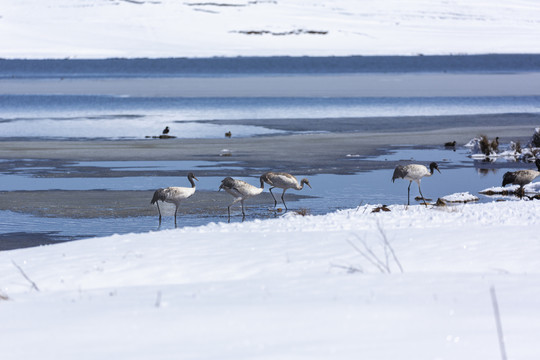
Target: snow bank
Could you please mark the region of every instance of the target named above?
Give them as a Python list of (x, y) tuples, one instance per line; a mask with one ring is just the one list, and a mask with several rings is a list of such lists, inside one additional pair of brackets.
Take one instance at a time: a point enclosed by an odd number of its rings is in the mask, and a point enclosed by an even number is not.
[(460, 193), (456, 193), (452, 194), (442, 197), (442, 201), (443, 200), (447, 202), (458, 202), (465, 203), (473, 201), (478, 201), (479, 199), (478, 197), (473, 195), (468, 192), (462, 192)]
[[(494, 194), (512, 194), (519, 189), (519, 185), (507, 185), (506, 187), (498, 186), (487, 188), (478, 192), (481, 194), (493, 195)], [(540, 182), (532, 182), (524, 186), (525, 194), (532, 195), (540, 194)]]
[[(89, 359), (112, 357), (116, 359), (236, 359), (240, 358), (261, 359), (356, 359), (360, 353), (367, 358), (387, 359), (406, 358), (455, 358), (464, 359), (495, 358), (499, 356), (489, 289), (493, 284), (497, 291), (508, 352), (512, 358), (534, 359), (538, 354), (535, 336), (540, 332), (540, 291), (537, 285), (540, 280), (540, 245), (538, 234), (540, 201), (510, 201), (501, 203), (469, 204), (448, 208), (389, 206), (391, 211), (372, 213), (375, 204), (320, 216), (293, 216), (269, 220), (231, 224), (215, 223), (200, 227), (99, 238), (43, 247), (0, 252), (1, 293), (10, 300), (0, 301), (2, 358)], [(34, 282), (41, 291), (34, 291), (25, 276)]]
[(25, 0), (11, 1), (3, 0), (0, 21), (1, 58), (93, 58), (253, 56), (291, 55), (296, 56), (458, 54), (503, 53), (539, 53), (540, 3), (534, 0), (519, 0), (488, 2), (482, 0), (434, 1), (415, 0), (405, 2), (398, 0), (371, 1), (337, 0), (318, 2), (306, 0), (261, 0), (257, 1), (233, 0), (209, 2), (188, 2), (172, 0), (149, 1), (71, 0)]

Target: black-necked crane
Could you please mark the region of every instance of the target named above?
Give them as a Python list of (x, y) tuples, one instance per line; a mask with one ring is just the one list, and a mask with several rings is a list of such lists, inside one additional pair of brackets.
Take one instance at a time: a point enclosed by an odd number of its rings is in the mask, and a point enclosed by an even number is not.
[(312, 188), (307, 178), (303, 178), (299, 183), (296, 177), (290, 174), (282, 172), (266, 172), (260, 176), (261, 182), (265, 182), (271, 186), (269, 190), (275, 202), (274, 206), (277, 206), (277, 201), (272, 191), (275, 187), (283, 189), (281, 199), (287, 211), (288, 209), (284, 200), (284, 195), (287, 189), (303, 190), (304, 184)]
[(187, 176), (188, 179), (191, 184), (191, 187), (173, 187), (161, 188), (155, 191), (152, 199), (151, 204), (156, 204), (158, 209), (159, 217), (159, 221), (161, 224), (161, 213), (158, 201), (173, 203), (176, 207), (174, 215), (176, 225), (176, 221), (178, 208), (182, 200), (184, 200), (190, 197), (195, 193), (196, 189), (194, 179), (198, 181), (194, 174), (190, 172)]
[(227, 178), (223, 179), (218, 191), (222, 189), (234, 197), (233, 201), (228, 207), (228, 218), (230, 222), (230, 210), (231, 206), (238, 202), (241, 202), (242, 211), (243, 219), (245, 218), (244, 203), (245, 200), (251, 197), (258, 195), (262, 193), (264, 188), (264, 183), (261, 179), (260, 187), (254, 186), (242, 180), (234, 179), (230, 177), (225, 177)]
[(424, 177), (433, 175), (435, 169), (440, 172), (437, 163), (433, 162), (429, 165), (429, 171), (426, 166), (418, 164), (400, 165), (396, 166), (395, 170), (392, 177), (392, 180), (394, 183), (395, 179), (402, 178), (410, 181), (408, 188), (408, 205), (410, 205), (410, 187), (413, 180), (418, 184), (419, 192), (427, 208), (427, 203), (421, 191), (420, 184), (421, 179)]
[(503, 175), (503, 179), (502, 186), (509, 184), (519, 185), (518, 194), (521, 199), (524, 194), (524, 185), (529, 183), (536, 178), (540, 176), (540, 159), (536, 159), (535, 163), (538, 169), (538, 171), (530, 169), (526, 170), (520, 170), (512, 172), (507, 172)]

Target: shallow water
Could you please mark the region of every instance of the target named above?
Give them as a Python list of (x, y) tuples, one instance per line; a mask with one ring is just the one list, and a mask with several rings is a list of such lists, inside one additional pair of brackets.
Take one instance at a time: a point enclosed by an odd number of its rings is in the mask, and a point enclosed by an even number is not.
[[(99, 162), (88, 161), (71, 163), (68, 167), (87, 169), (100, 168), (107, 173), (108, 177), (61, 177), (67, 173), (61, 172), (58, 177), (42, 177), (44, 173), (55, 172), (55, 166), (40, 166), (40, 161), (28, 161), (27, 166), (21, 166), (20, 161), (12, 168), (3, 161), (4, 169), (9, 168), (10, 174), (3, 173), (0, 191), (20, 191), (61, 189), (74, 191), (99, 189), (110, 190), (151, 190), (171, 184), (187, 186), (187, 179), (176, 176), (159, 176), (160, 172), (175, 171), (181, 172), (194, 171), (211, 168), (220, 172), (220, 165), (227, 171), (239, 168), (235, 162), (216, 163), (203, 161), (169, 161), (155, 162), (137, 161), (119, 162), (115, 161)], [(310, 214), (323, 214), (340, 209), (355, 208), (362, 204), (406, 204), (408, 182), (399, 179), (392, 183), (393, 168), (369, 171), (348, 175), (321, 174), (308, 176), (312, 187), (301, 191), (289, 190), (284, 196), (290, 211), (304, 209)], [(479, 196), (480, 201), (493, 201), (490, 197), (479, 195), (478, 191), (494, 186), (500, 186), (502, 175), (507, 168), (516, 167), (514, 163), (499, 162), (495, 165), (472, 160), (464, 148), (455, 151), (444, 149), (417, 149), (409, 147), (390, 148), (382, 156), (369, 158), (350, 157), (350, 161), (378, 162), (382, 161), (407, 163), (412, 161), (426, 164), (432, 161), (438, 162), (441, 171), (421, 182), (423, 195), (433, 200), (457, 192), (467, 192)], [(3, 220), (0, 226), (0, 249), (3, 241), (19, 233), (33, 234), (34, 240), (30, 244), (53, 242), (107, 235), (161, 230), (175, 228), (171, 204), (162, 204), (164, 216), (160, 226), (157, 217), (157, 209), (154, 216), (143, 216), (109, 217), (84, 218), (43, 217), (9, 211), (0, 211)], [(220, 207), (179, 215), (178, 226), (197, 226), (215, 222), (227, 222), (227, 202)], [(269, 197), (267, 203), (250, 200), (246, 201), (247, 220), (270, 218), (284, 214), (274, 210), (272, 201)], [(198, 176), (197, 188), (199, 192), (216, 193), (223, 176)], [(231, 222), (242, 222), (239, 204), (232, 208)], [(257, 184), (262, 169), (251, 177), (238, 177), (252, 184)], [(411, 204), (419, 203), (413, 198), (419, 195), (417, 187), (415, 183), (411, 187)], [(152, 172), (158, 176), (140, 176), (141, 172)], [(279, 201), (281, 190), (275, 189), (274, 193)], [(115, 170), (122, 169), (122, 176), (115, 176)], [(306, 195), (296, 201), (291, 195)], [(132, 172), (135, 176), (126, 176), (126, 172)], [(9, 245), (4, 241), (4, 248)], [(278, 208), (284, 207), (279, 203)]]
[[(179, 97), (171, 98), (50, 95), (0, 95), (0, 105), (2, 112), (0, 119), (0, 139), (32, 138), (47, 139), (97, 138), (110, 139), (143, 139), (147, 136), (157, 136), (166, 125), (171, 128), (171, 135), (181, 138), (223, 138), (225, 132), (231, 131), (234, 137), (242, 137), (315, 131), (316, 128), (295, 129), (288, 127), (282, 129), (278, 126), (270, 127), (266, 119), (321, 119), (330, 124), (336, 119), (354, 119), (349, 131), (397, 131), (410, 129), (411, 123), (402, 120), (406, 116), (424, 117), (415, 120), (416, 126), (433, 127), (430, 121), (440, 122), (429, 117), (454, 115), (540, 113), (540, 96), (478, 97), (432, 97), (404, 98), (400, 97), (378, 98), (355, 97), (345, 98), (186, 98)], [(368, 117), (386, 117), (385, 121), (372, 122)], [(507, 121), (524, 121), (515, 116), (508, 116)]]

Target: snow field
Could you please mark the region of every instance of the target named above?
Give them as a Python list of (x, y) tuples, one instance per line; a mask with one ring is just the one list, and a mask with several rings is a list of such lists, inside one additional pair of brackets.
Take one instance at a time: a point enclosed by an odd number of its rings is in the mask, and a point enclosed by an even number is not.
[[(533, 359), (538, 349), (534, 338), (540, 329), (539, 292), (536, 285), (540, 279), (538, 201), (509, 201), (440, 208), (390, 206), (391, 212), (371, 213), (372, 205), (321, 216), (288, 216), (276, 219), (232, 224), (214, 223), (201, 227), (117, 236), (0, 253), (1, 292), (11, 299), (0, 304), (4, 326), (0, 327), (0, 336), (5, 339), (4, 352), (14, 357), (39, 355), (45, 358), (95, 358), (114, 353), (116, 358), (177, 358), (194, 359), (231, 358), (284, 359), (341, 357), (444, 359), (449, 358), (472, 359), (498, 357), (498, 345), (489, 288), (496, 287), (509, 354), (514, 358)], [(383, 233), (405, 272), (400, 272), (394, 260), (388, 259), (391, 274), (382, 273), (351, 245), (363, 250), (369, 248), (385, 263)], [(33, 290), (11, 261), (19, 265), (41, 291)], [(22, 346), (22, 338), (36, 339), (32, 347)]]
[(279, 55), (306, 56), (389, 55), (511, 53), (539, 53), (540, 49), (537, 39), (540, 28), (540, 4), (534, 0), (492, 1), (479, 0), (437, 1), (417, 0), (404, 2), (396, 0), (370, 1), (336, 0), (317, 2), (305, 0), (186, 2), (171, 0), (152, 1), (66, 0), (39, 1), (31, 0), (10, 1), (2, 0), (0, 24), (1, 58), (94, 58), (252, 56), (274, 56)]

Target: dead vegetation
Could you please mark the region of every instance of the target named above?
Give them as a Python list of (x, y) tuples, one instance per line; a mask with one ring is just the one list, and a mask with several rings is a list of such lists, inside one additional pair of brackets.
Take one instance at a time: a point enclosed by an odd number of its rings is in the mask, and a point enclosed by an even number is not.
[[(380, 236), (378, 241), (371, 247), (366, 240), (355, 234), (354, 233), (355, 240), (347, 240), (347, 241), (359, 255), (382, 273), (390, 274), (397, 268), (401, 273), (405, 272), (395, 252), (388, 239), (384, 230), (378, 221), (377, 223), (377, 228)], [(355, 273), (359, 272), (364, 273), (364, 270), (362, 266), (342, 265), (332, 265), (335, 267), (346, 269), (348, 273)]]
[(298, 215), (305, 216), (310, 215), (310, 213), (309, 209), (304, 208), (300, 208), (300, 209), (293, 211)]

